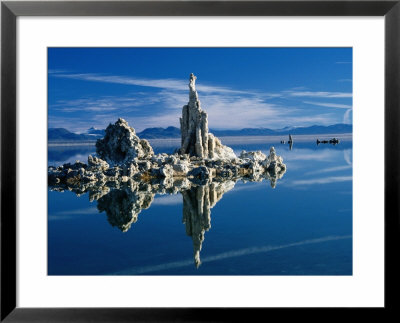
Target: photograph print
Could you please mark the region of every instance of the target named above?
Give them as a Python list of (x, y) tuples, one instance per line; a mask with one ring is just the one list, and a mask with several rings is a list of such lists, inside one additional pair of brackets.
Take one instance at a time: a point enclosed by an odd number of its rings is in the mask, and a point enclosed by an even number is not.
[(352, 121), (353, 53), (350, 47), (298, 48), (241, 47), (205, 48), (107, 48), (49, 47), (48, 53), (48, 275), (275, 275), (299, 276), (316, 275), (353, 275)]

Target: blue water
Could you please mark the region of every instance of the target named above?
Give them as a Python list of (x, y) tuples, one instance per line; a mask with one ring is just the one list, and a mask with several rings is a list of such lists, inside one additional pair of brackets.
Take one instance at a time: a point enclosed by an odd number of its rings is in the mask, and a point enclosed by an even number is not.
[[(232, 190), (226, 192), (211, 210), (211, 228), (205, 232), (200, 254), (201, 264), (197, 269), (194, 263), (192, 238), (188, 236), (182, 218), (183, 199), (180, 193), (173, 195), (156, 195), (150, 207), (141, 211), (136, 221), (126, 233), (109, 223), (105, 212), (98, 212), (97, 201), (90, 202), (87, 193), (78, 197), (73, 192), (48, 192), (48, 275), (352, 275), (352, 141), (345, 141), (337, 145), (316, 145), (314, 141), (296, 143), (291, 151), (287, 145), (274, 143), (277, 154), (282, 156), (288, 170), (273, 189), (268, 182), (237, 182)], [(79, 159), (85, 161), (87, 155), (95, 151), (94, 146), (80, 147), (49, 147), (48, 162), (52, 165)], [(230, 145), (238, 154), (242, 150), (261, 150), (266, 154), (271, 143), (248, 144), (245, 139), (240, 143)], [(173, 152), (172, 146), (154, 148), (156, 152)]]

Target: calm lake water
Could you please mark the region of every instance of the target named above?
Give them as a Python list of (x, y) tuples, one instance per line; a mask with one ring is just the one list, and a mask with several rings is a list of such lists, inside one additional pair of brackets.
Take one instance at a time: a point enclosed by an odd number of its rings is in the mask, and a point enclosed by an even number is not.
[[(184, 197), (181, 193), (170, 195), (155, 195), (149, 208), (141, 210), (135, 223), (124, 233), (117, 225), (113, 227), (105, 211), (107, 199), (90, 202), (87, 192), (79, 197), (71, 192), (48, 192), (48, 275), (352, 275), (352, 142), (350, 137), (336, 146), (325, 144), (316, 145), (314, 139), (296, 140), (292, 149), (273, 138), (222, 140), (239, 154), (241, 150), (260, 150), (267, 154), (270, 146), (274, 146), (277, 154), (282, 156), (288, 170), (273, 189), (269, 182), (238, 182), (223, 194), (210, 211), (209, 228), (205, 231), (200, 253), (201, 265), (197, 268), (194, 259), (194, 251), (199, 249), (197, 240), (186, 234), (190, 220), (183, 218)], [(56, 165), (77, 160), (87, 161), (87, 155), (95, 153), (95, 146), (49, 146), (48, 159), (49, 165)], [(173, 142), (153, 142), (155, 153), (162, 152), (172, 153), (177, 144)]]

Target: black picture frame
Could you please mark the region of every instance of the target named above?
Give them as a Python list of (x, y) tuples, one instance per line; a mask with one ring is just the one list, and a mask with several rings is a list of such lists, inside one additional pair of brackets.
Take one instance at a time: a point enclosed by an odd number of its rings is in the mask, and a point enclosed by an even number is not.
[[(383, 315), (397, 311), (398, 303), (399, 274), (397, 262), (400, 246), (399, 192), (400, 138), (399, 134), (400, 108), (400, 0), (360, 1), (273, 1), (263, 0), (259, 1), (80, 1), (2, 1), (1, 6), (1, 287), (1, 321), (10, 322), (121, 322), (136, 321), (140, 322), (183, 321), (233, 321), (242, 320), (240, 315), (246, 315), (250, 321), (260, 315), (266, 319), (265, 310), (275, 311), (279, 316), (284, 311), (295, 312), (312, 319), (316, 309), (277, 308), (273, 309), (215, 308), (42, 308), (16, 308), (17, 291), (16, 280), (16, 200), (16, 161), (16, 135), (17, 131), (16, 116), (16, 20), (18, 16), (384, 16), (385, 20), (385, 186), (385, 307), (363, 310), (371, 319), (375, 316), (381, 320)], [(337, 314), (337, 309), (323, 309), (325, 314), (340, 317), (349, 313), (350, 309), (340, 309), (346, 312)]]

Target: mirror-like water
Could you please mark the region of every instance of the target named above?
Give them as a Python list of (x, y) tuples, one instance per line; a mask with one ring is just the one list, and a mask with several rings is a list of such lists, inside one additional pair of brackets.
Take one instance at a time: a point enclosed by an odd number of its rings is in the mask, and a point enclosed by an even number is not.
[[(352, 141), (344, 140), (338, 145), (316, 145), (314, 141), (296, 142), (290, 151), (289, 146), (273, 142), (277, 155), (281, 155), (288, 169), (273, 189), (268, 180), (257, 182), (227, 182), (195, 187), (172, 194), (145, 193), (141, 187), (112, 189), (94, 198), (88, 192), (79, 196), (72, 192), (48, 191), (48, 275), (352, 275)], [(87, 155), (95, 152), (95, 146), (49, 146), (48, 160), (50, 166), (78, 160), (86, 161)], [(250, 141), (245, 138), (241, 140), (227, 143), (238, 153), (242, 150), (261, 150), (267, 154), (272, 143), (262, 140)], [(171, 153), (176, 146), (173, 142), (151, 143), (155, 151)]]

